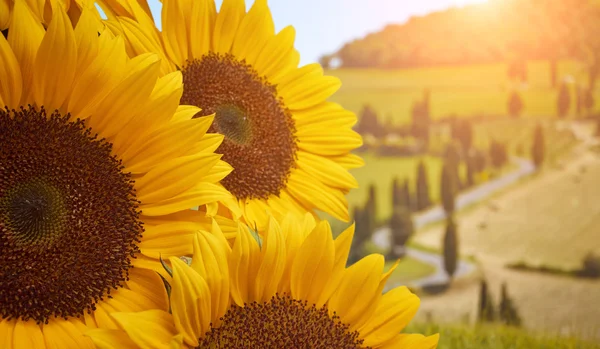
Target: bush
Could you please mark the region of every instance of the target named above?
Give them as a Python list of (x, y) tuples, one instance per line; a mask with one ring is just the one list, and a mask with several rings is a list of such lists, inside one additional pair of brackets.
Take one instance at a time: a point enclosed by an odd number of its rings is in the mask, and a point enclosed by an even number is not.
[(567, 84), (563, 82), (560, 87), (558, 96), (557, 101), (557, 107), (558, 115), (560, 118), (564, 118), (568, 114), (570, 107), (571, 99), (569, 91)]
[(543, 164), (545, 155), (545, 143), (543, 130), (540, 124), (538, 124), (535, 129), (532, 147), (532, 158), (535, 166), (539, 168)]
[(585, 277), (597, 278), (600, 277), (600, 256), (590, 252), (585, 257), (582, 264), (582, 268), (580, 271), (580, 276)]

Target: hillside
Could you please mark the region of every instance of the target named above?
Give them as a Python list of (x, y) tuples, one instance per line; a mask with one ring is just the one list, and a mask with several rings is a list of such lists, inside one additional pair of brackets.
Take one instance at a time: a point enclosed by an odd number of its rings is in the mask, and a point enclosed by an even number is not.
[(406, 23), (399, 25), (390, 25), (379, 31), (362, 38), (348, 43), (330, 57), (338, 58), (342, 67), (404, 68), (409, 67), (485, 63), (505, 61), (516, 59), (542, 59), (583, 58), (588, 55), (589, 41), (594, 40), (593, 27), (598, 20), (597, 7), (588, 0), (489, 0), (488, 3), (472, 5), (459, 8), (453, 8), (419, 17), (413, 17)]

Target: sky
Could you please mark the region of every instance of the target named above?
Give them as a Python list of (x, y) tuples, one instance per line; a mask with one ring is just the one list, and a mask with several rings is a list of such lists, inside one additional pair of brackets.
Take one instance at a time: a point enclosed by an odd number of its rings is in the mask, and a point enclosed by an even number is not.
[[(290, 24), (296, 28), (296, 46), (301, 56), (301, 64), (316, 62), (322, 54), (335, 52), (345, 43), (354, 39), (363, 37), (370, 32), (375, 32), (383, 28), (387, 24), (402, 23), (415, 15), (423, 15), (433, 11), (462, 6), (469, 4), (486, 2), (488, 0), (423, 0), (419, 1), (405, 0), (269, 0), (269, 5), (271, 9), (277, 32)], [(160, 13), (160, 0), (148, 0), (155, 17)], [(246, 0), (247, 8), (252, 4), (253, 0)], [(216, 0), (218, 9), (223, 0)]]

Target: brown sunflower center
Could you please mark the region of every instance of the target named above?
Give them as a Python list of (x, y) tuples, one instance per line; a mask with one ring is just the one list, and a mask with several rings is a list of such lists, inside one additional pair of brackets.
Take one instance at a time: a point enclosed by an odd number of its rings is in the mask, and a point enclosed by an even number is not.
[(221, 325), (217, 328), (212, 328), (201, 341), (197, 349), (232, 349), (236, 348), (293, 349), (307, 348), (316, 349), (350, 349), (367, 348), (362, 346), (363, 340), (359, 338), (358, 332), (349, 332), (349, 326), (341, 323), (337, 316), (330, 316), (326, 307), (318, 308), (314, 305), (310, 306), (306, 302), (293, 299), (286, 295), (281, 296), (276, 295), (269, 302), (248, 304), (243, 307), (235, 306), (231, 307), (223, 317)]
[(295, 165), (297, 147), (295, 135), (295, 125), (291, 114), (277, 94), (276, 87), (272, 85), (245, 62), (236, 60), (232, 55), (210, 53), (199, 59), (189, 61), (182, 71), (183, 75), (184, 90), (181, 103), (199, 106), (203, 110), (198, 116), (217, 114), (210, 131), (224, 134), (225, 140), (216, 152), (223, 154), (223, 159), (234, 167), (234, 171), (222, 181), (223, 185), (238, 198), (243, 199), (267, 198), (271, 195), (278, 195), (285, 186), (291, 170)]
[(138, 206), (130, 174), (124, 172), (120, 161), (111, 154), (111, 143), (99, 138), (86, 128), (83, 121), (69, 121), (69, 115), (63, 116), (57, 113), (48, 116), (44, 110), (30, 107), (19, 110), (0, 110), (0, 319), (18, 319), (45, 322), (52, 316), (67, 318), (95, 309), (95, 303), (110, 295), (110, 290), (122, 287), (143, 230), (138, 214)]

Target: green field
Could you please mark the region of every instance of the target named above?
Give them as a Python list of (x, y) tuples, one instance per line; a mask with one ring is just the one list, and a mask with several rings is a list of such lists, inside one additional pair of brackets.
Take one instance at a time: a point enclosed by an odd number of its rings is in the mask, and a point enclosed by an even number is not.
[[(410, 113), (413, 103), (421, 98), (424, 89), (429, 88), (431, 92), (431, 112), (434, 119), (442, 118), (452, 114), (467, 116), (476, 114), (497, 115), (506, 115), (508, 95), (515, 88), (520, 91), (525, 105), (524, 116), (541, 116), (556, 115), (556, 102), (557, 90), (551, 89), (549, 62), (541, 61), (528, 63), (528, 84), (517, 86), (506, 77), (507, 65), (502, 63), (456, 67), (439, 67), (397, 70), (357, 69), (343, 69), (329, 70), (328, 74), (340, 77), (343, 87), (330, 99), (357, 113), (367, 104), (371, 104), (383, 120), (391, 118), (397, 123), (409, 123)], [(558, 80), (567, 77), (571, 80), (572, 94), (571, 112), (575, 114), (575, 103), (574, 82), (581, 83), (587, 82), (582, 65), (574, 61), (565, 61), (558, 64)], [(595, 90), (596, 111), (600, 110), (600, 88)]]
[(518, 329), (499, 326), (482, 326), (470, 327), (459, 325), (442, 325), (444, 326), (421, 324), (412, 324), (403, 332), (410, 333), (422, 333), (426, 335), (440, 333), (440, 338), (438, 349), (600, 349), (599, 345), (583, 342), (573, 338), (560, 337), (557, 335), (549, 335), (533, 334)]
[(415, 157), (381, 157), (371, 153), (360, 153), (361, 157), (365, 160), (365, 166), (351, 171), (361, 187), (351, 190), (348, 196), (349, 205), (352, 207), (362, 205), (366, 202), (368, 195), (369, 185), (374, 184), (376, 188), (376, 200), (377, 220), (383, 220), (389, 218), (391, 213), (392, 197), (391, 193), (392, 185), (392, 180), (397, 176), (402, 182), (405, 178), (409, 178), (410, 188), (414, 194), (418, 163), (423, 159), (427, 168), (430, 187), (430, 198), (437, 202), (439, 198), (439, 188), (440, 176), (443, 164), (441, 158), (431, 156)]
[[(388, 280), (388, 285), (404, 285), (414, 280), (417, 280), (435, 273), (436, 270), (434, 266), (420, 261), (409, 256), (408, 256), (401, 259), (397, 267)], [(387, 261), (385, 267), (386, 272), (395, 262), (394, 261)]]

